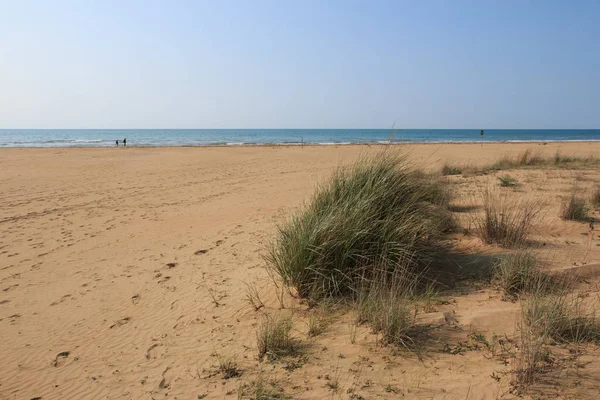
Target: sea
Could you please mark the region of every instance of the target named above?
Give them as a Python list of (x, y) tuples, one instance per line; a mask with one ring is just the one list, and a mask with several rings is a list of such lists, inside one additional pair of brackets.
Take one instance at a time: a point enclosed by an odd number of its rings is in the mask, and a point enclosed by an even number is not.
[(110, 147), (126, 138), (128, 146), (225, 146), (248, 145), (293, 145), (312, 144), (325, 145), (348, 144), (405, 143), (532, 142), (555, 142), (600, 141), (600, 129), (485, 129), (482, 136), (481, 129), (300, 129), (0, 129), (0, 148), (15, 147)]

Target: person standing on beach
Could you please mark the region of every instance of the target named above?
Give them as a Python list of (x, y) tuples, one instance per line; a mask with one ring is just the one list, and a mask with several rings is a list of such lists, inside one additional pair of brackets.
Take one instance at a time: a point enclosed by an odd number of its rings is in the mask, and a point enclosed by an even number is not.
[(124, 138), (123, 141), (123, 145), (126, 146), (126, 138)]
[(119, 144), (119, 142), (117, 139), (116, 141), (116, 146), (120, 145)]

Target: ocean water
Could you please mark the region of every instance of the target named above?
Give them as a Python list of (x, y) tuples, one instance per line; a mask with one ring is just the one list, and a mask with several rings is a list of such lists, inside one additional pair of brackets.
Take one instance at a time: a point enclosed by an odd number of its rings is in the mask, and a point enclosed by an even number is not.
[(600, 141), (600, 129), (590, 129), (586, 130), (574, 129), (546, 130), (517, 129), (505, 130), (495, 129), (485, 130), (483, 137), (478, 129), (283, 129), (112, 129), (108, 130), (102, 129), (0, 129), (0, 147), (100, 147), (115, 146), (115, 141), (127, 138), (127, 146), (208, 146), (286, 144), (337, 144), (407, 142), (411, 143), (448, 142), (542, 142), (565, 141)]

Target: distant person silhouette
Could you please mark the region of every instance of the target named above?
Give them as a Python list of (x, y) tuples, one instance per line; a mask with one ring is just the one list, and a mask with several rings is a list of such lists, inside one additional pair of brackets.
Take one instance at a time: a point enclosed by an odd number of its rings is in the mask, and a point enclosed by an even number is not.
[(123, 140), (123, 145), (126, 146), (126, 141), (127, 141), (125, 137)]
[(116, 146), (120, 145), (119, 144), (119, 142), (117, 139), (116, 141)]

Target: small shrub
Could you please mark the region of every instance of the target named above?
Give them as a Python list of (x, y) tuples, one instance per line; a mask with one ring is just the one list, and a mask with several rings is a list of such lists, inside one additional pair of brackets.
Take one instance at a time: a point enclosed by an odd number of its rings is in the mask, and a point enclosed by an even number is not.
[(584, 221), (589, 219), (588, 208), (585, 202), (585, 200), (577, 196), (574, 191), (568, 201), (564, 202), (562, 206), (560, 215), (562, 219), (567, 220)]
[(228, 379), (240, 376), (242, 375), (242, 371), (238, 367), (237, 362), (233, 356), (228, 358), (221, 358), (219, 361), (219, 370), (222, 374), (222, 379)]
[(518, 180), (508, 175), (504, 175), (497, 178), (500, 182), (500, 186), (503, 187), (516, 187), (518, 184)]
[(381, 334), (383, 343), (397, 345), (408, 349), (413, 348), (414, 343), (411, 337), (411, 332), (415, 325), (415, 307), (412, 299), (416, 286), (416, 280), (408, 273), (395, 273), (391, 276), (383, 272), (375, 279), (364, 283), (358, 294), (357, 305), (357, 323), (367, 323), (371, 326), (374, 333)]
[(456, 166), (453, 166), (448, 164), (444, 164), (441, 170), (441, 174), (444, 176), (453, 175), (459, 175), (462, 173), (462, 169)]
[(537, 259), (532, 254), (527, 251), (521, 251), (514, 254), (502, 257), (494, 266), (493, 279), (501, 289), (505, 300), (515, 300), (523, 293), (527, 293), (541, 288), (542, 287), (551, 288), (550, 277), (539, 270)]
[(351, 166), (337, 170), (329, 181), (319, 187), (310, 202), (287, 222), (279, 226), (276, 241), (270, 247), (267, 262), (285, 284), (295, 288), (299, 296), (317, 300), (324, 297), (351, 296), (356, 292), (356, 282), (370, 277), (374, 265), (385, 265), (392, 270), (402, 262), (417, 270), (426, 268), (434, 258), (447, 250), (446, 233), (455, 226), (451, 214), (446, 208), (450, 198), (448, 185), (441, 180), (409, 167), (404, 157), (383, 153), (376, 157), (364, 159)]
[(285, 394), (284, 390), (280, 387), (276, 381), (267, 379), (261, 375), (255, 380), (249, 383), (246, 383), (240, 386), (238, 390), (238, 399), (243, 400), (279, 400), (290, 399)]
[(521, 389), (526, 388), (537, 380), (538, 376), (550, 367), (552, 362), (550, 350), (548, 344), (553, 342), (577, 345), (586, 342), (600, 342), (600, 326), (593, 312), (590, 312), (581, 299), (566, 292), (556, 294), (546, 295), (550, 290), (542, 284), (521, 304), (522, 315), (520, 326), (520, 352), (516, 357), (515, 380), (514, 385)]
[(270, 359), (275, 359), (282, 356), (295, 354), (296, 349), (296, 345), (291, 337), (292, 321), (290, 317), (273, 317), (265, 314), (257, 335), (258, 351), (258, 357), (261, 359), (266, 356)]
[(309, 319), (307, 335), (310, 337), (314, 337), (319, 335), (323, 333), (326, 329), (328, 324), (328, 320), (324, 316), (314, 313), (310, 315)]
[(255, 311), (257, 311), (265, 306), (262, 300), (261, 300), (257, 286), (254, 284), (246, 284), (246, 301), (253, 307)]
[(487, 190), (484, 196), (484, 213), (476, 215), (474, 223), (477, 232), (482, 241), (488, 244), (496, 243), (504, 247), (520, 247), (526, 245), (529, 235), (533, 229), (541, 210), (540, 202), (511, 201), (506, 194), (502, 196)]

